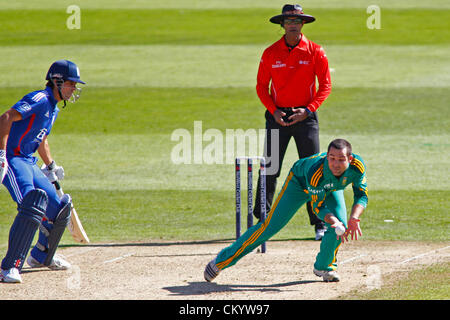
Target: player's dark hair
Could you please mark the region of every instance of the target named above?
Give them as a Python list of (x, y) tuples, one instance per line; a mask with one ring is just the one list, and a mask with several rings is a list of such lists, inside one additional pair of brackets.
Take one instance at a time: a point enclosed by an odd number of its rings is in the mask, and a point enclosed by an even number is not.
[[(50, 87), (52, 90), (55, 86), (55, 85), (57, 86), (59, 95), (64, 102), (63, 108), (67, 107), (66, 106), (66, 100), (64, 100), (61, 92), (61, 87), (64, 82), (65, 81), (61, 78), (52, 78), (46, 82), (46, 87)], [(56, 85), (55, 83), (56, 81)]]
[(340, 150), (347, 148), (347, 155), (351, 155), (352, 153), (352, 148), (351, 143), (344, 139), (336, 139), (332, 141), (331, 142), (328, 147), (328, 153), (332, 147), (333, 148)]

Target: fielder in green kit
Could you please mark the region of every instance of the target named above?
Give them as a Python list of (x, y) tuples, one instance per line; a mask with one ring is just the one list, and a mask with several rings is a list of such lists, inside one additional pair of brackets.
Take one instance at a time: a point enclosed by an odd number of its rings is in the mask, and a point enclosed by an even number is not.
[[(339, 276), (336, 271), (337, 266), (336, 257), (341, 242), (348, 241), (349, 234), (354, 241), (362, 234), (359, 223), (360, 217), (367, 205), (368, 200), (365, 165), (361, 157), (352, 153), (352, 145), (344, 139), (336, 139), (329, 144), (327, 153), (318, 154), (296, 161), (292, 167), (288, 176), (276, 200), (265, 221), (257, 224), (249, 229), (231, 245), (220, 251), (216, 258), (207, 264), (204, 274), (205, 280), (211, 281), (224, 269), (230, 267), (261, 244), (269, 239), (285, 226), (302, 205), (309, 201), (313, 202), (313, 210), (316, 215), (327, 224), (328, 228), (321, 242), (320, 250), (316, 257), (313, 272), (327, 282), (340, 281)], [(354, 195), (354, 201), (348, 224), (343, 190), (351, 183)]]

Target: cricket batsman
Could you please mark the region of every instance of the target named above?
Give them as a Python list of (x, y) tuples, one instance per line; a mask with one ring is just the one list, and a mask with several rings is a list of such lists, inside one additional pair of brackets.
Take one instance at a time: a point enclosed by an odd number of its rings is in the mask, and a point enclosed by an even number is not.
[[(325, 282), (336, 282), (340, 280), (337, 270), (337, 253), (341, 243), (348, 240), (350, 234), (352, 239), (357, 240), (362, 234), (360, 226), (360, 217), (367, 205), (368, 199), (365, 164), (359, 155), (352, 153), (352, 145), (344, 139), (336, 139), (329, 144), (327, 153), (322, 153), (298, 160), (294, 164), (278, 196), (265, 221), (261, 222), (250, 228), (230, 246), (220, 251), (216, 258), (209, 262), (206, 267), (204, 273), (205, 280), (212, 281), (223, 270), (234, 265), (238, 261), (273, 236), (286, 225), (302, 205), (311, 200), (314, 214), (320, 219), (324, 221), (328, 227), (321, 242), (320, 249), (314, 264), (313, 273), (317, 276), (322, 277)], [(343, 190), (351, 183), (354, 195), (354, 202), (348, 222)]]
[[(57, 103), (63, 100), (66, 107), (66, 101), (75, 102), (79, 97), (80, 89), (76, 87), (77, 83), (85, 84), (80, 78), (80, 73), (76, 64), (67, 60), (60, 60), (53, 63), (49, 69), (46, 76), (47, 84), (44, 90), (35, 91), (26, 95), (8, 110), (0, 116), (0, 179), (8, 190), (12, 198), (17, 204), (18, 213), (10, 229), (7, 253), (1, 263), (0, 282), (17, 283), (22, 282), (20, 273), (36, 232), (39, 228), (39, 237), (27, 260), (27, 264), (32, 268), (47, 267), (53, 270), (65, 270), (71, 267), (70, 263), (55, 254), (57, 248), (64, 231), (70, 219), (71, 197), (66, 193), (60, 200), (51, 181), (64, 178), (64, 169), (56, 164), (51, 155), (47, 137), (50, 133), (59, 111)], [(37, 158), (32, 155), (37, 151), (46, 166), (42, 171), (37, 165)]]

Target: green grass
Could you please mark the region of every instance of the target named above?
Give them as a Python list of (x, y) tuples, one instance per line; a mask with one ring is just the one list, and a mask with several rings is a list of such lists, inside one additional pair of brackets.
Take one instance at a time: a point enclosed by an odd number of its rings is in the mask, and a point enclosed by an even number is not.
[[(0, 78), (0, 87), (34, 87), (43, 84), (48, 67), (53, 61), (66, 57), (77, 63), (81, 69), (81, 76), (88, 83), (84, 90), (90, 90), (94, 87), (99, 87), (204, 88), (255, 87), (259, 61), (264, 49), (264, 45), (139, 45), (114, 46), (94, 45), (89, 46), (73, 45), (45, 45), (36, 50), (36, 46), (9, 46), (0, 48), (0, 56), (9, 57), (0, 61), (0, 72), (6, 76)], [(450, 59), (447, 54), (450, 46), (446, 45), (434, 46), (326, 45), (325, 49), (332, 69), (331, 76), (334, 88), (387, 88), (391, 89), (404, 88), (442, 88), (444, 94), (449, 92), (446, 84), (450, 83)], [(433, 106), (426, 104), (421, 107), (427, 110)]]
[[(369, 240), (380, 240), (385, 239), (394, 240), (427, 241), (425, 240), (440, 241), (444, 241), (448, 240), (448, 229), (450, 226), (450, 221), (448, 214), (450, 207), (446, 204), (441, 202), (441, 199), (446, 199), (449, 195), (449, 191), (433, 190), (429, 190), (425, 191), (421, 190), (414, 191), (406, 189), (404, 190), (378, 190), (370, 192), (370, 206), (364, 215), (362, 227), (365, 229), (365, 238)], [(414, 209), (410, 208), (412, 203), (414, 204)], [(348, 197), (350, 201), (346, 201), (351, 203), (351, 197)], [(392, 220), (392, 222), (387, 222), (384, 220)], [(423, 233), (421, 230), (427, 230)]]
[[(285, 0), (229, 0), (225, 1), (217, 0), (154, 0), (150, 1), (146, 0), (136, 0), (132, 1), (122, 0), (99, 0), (95, 1), (87, 0), (42, 0), (38, 1), (20, 0), (10, 1), (4, 0), (0, 0), (3, 9), (49, 9), (58, 10), (65, 9), (70, 5), (75, 4), (85, 9), (100, 9), (104, 8), (119, 9), (159, 9), (163, 8), (180, 9), (202, 9), (239, 8), (270, 8), (278, 12), (285, 3)], [(365, 9), (370, 5), (374, 4), (372, 0), (303, 0), (301, 3), (307, 13), (310, 8), (325, 8), (329, 9), (338, 8), (360, 8)], [(448, 1), (444, 0), (434, 0), (429, 2), (425, 2), (418, 0), (398, 0), (394, 1), (386, 0), (377, 0), (376, 4), (383, 8), (396, 8), (400, 9), (417, 8), (425, 8), (448, 9), (450, 8)]]
[(382, 279), (383, 284), (381, 288), (372, 290), (364, 293), (355, 291), (345, 296), (339, 297), (339, 299), (376, 300), (448, 300), (450, 297), (450, 284), (449, 280), (448, 263), (438, 263), (422, 269), (415, 270), (401, 277), (397, 275), (390, 275)]
[[(146, 189), (133, 190), (121, 189), (118, 181), (115, 188), (98, 190), (94, 188), (86, 190), (67, 187), (65, 191), (73, 196), (75, 205), (92, 242), (135, 241), (143, 241), (151, 239), (178, 240), (200, 240), (231, 239), (235, 237), (234, 190), (218, 190), (198, 189), (194, 190)], [(419, 192), (408, 192), (404, 190), (384, 192), (375, 191), (371, 193), (369, 209), (365, 213), (361, 224), (363, 232), (362, 240), (447, 241), (450, 221), (447, 215), (449, 207), (436, 206), (437, 201), (448, 196), (448, 192), (437, 191)], [(309, 224), (305, 208), (301, 208), (297, 214), (284, 229), (272, 239), (296, 239), (311, 240), (314, 236), (313, 228)], [(15, 206), (7, 193), (2, 191), (0, 197), (2, 204), (2, 214), (0, 218), (0, 234), (4, 239), (7, 235), (15, 214)], [(74, 243), (69, 235), (65, 233), (62, 244)], [(348, 208), (352, 201), (352, 194), (346, 191), (346, 201)], [(416, 210), (411, 210), (410, 203), (415, 204)], [(243, 204), (247, 200), (243, 197)], [(386, 223), (385, 220), (394, 220)]]
[[(169, 136), (176, 128), (186, 128), (192, 132), (194, 120), (202, 120), (204, 129), (215, 128), (224, 131), (228, 128), (264, 128), (263, 114), (265, 109), (259, 102), (254, 88), (92, 88), (88, 86), (83, 90), (81, 100), (75, 104), (68, 104), (67, 108), (62, 110), (52, 132), (56, 134), (88, 133), (105, 134), (165, 134)], [(388, 135), (423, 136), (424, 144), (415, 146), (426, 151), (450, 146), (444, 142), (433, 144), (434, 136), (449, 134), (450, 121), (448, 117), (442, 117), (447, 111), (447, 88), (401, 88), (397, 89), (369, 88), (335, 88), (319, 110), (322, 133), (333, 135), (356, 133), (362, 135), (376, 134), (382, 137)], [(35, 88), (0, 88), (0, 112), (3, 112), (24, 95)], [(402, 140), (396, 143), (403, 145)]]
[[(224, 136), (227, 129), (263, 127), (263, 109), (255, 98), (254, 89), (244, 88), (165, 88), (159, 89), (125, 88), (95, 88), (85, 91), (81, 101), (62, 110), (49, 139), (55, 159), (65, 167), (67, 178), (63, 183), (65, 189), (74, 196), (93, 239), (100, 241), (117, 239), (174, 238), (188, 239), (198, 236), (213, 239), (219, 237), (231, 238), (233, 233), (233, 166), (229, 164), (202, 165), (172, 164), (171, 152), (177, 142), (171, 140), (171, 133), (180, 127), (193, 133), (194, 120), (202, 120), (203, 133), (210, 128), (217, 128)], [(373, 240), (448, 240), (448, 233), (449, 187), (448, 180), (441, 178), (449, 173), (448, 134), (446, 126), (436, 126), (446, 109), (444, 89), (401, 89), (337, 88), (320, 110), (322, 151), (332, 138), (342, 136), (353, 142), (355, 152), (362, 154), (368, 167), (370, 203), (363, 221), (365, 238)], [(282, 238), (310, 238), (312, 232), (305, 215), (300, 213), (278, 236)], [(0, 103), (6, 105), (29, 90), (25, 88), (5, 89), (0, 89)], [(105, 228), (110, 218), (109, 214), (103, 214), (114, 210), (122, 215), (120, 231), (108, 235), (113, 228)], [(289, 147), (280, 180), (286, 176), (290, 166), (297, 158), (293, 142)], [(164, 220), (161, 228), (156, 228), (161, 212), (171, 212), (175, 202), (180, 202), (174, 214), (174, 225)], [(424, 103), (432, 103), (436, 112), (408, 112), (419, 109)], [(197, 199), (191, 206), (196, 214), (179, 209), (192, 198)], [(136, 216), (152, 221), (136, 228)], [(8, 203), (8, 194), (4, 190), (0, 193), (4, 198), (2, 203)], [(352, 203), (350, 190), (347, 194), (347, 206)], [(208, 232), (202, 233), (197, 231), (206, 225)], [(222, 234), (224, 225), (228, 226), (228, 233)], [(223, 110), (220, 117), (215, 116), (218, 109)], [(379, 97), (391, 100), (387, 105)], [(122, 199), (114, 205), (110, 204), (117, 198)], [(180, 227), (178, 221), (184, 221), (184, 227)], [(365, 109), (359, 105), (366, 100)], [(215, 217), (216, 223), (211, 223), (211, 216)], [(161, 200), (156, 207), (155, 200)], [(394, 220), (392, 224), (383, 221)], [(144, 204), (152, 209), (146, 210)], [(6, 229), (1, 232), (6, 236)]]
[[(203, 133), (212, 128), (218, 129), (225, 137), (226, 129), (264, 128), (263, 109), (256, 100), (254, 89), (241, 88), (191, 89), (184, 88), (146, 89), (95, 88), (86, 91), (78, 104), (70, 105), (62, 111), (49, 139), (55, 157), (64, 163), (70, 178), (65, 183), (68, 187), (132, 189), (148, 188), (232, 190), (232, 165), (174, 165), (171, 160), (171, 151), (179, 143), (170, 139), (175, 129), (186, 129), (193, 135), (194, 121), (201, 120)], [(444, 89), (403, 89), (389, 90), (361, 88), (345, 89), (334, 89), (328, 101), (321, 108), (319, 114), (321, 125), (322, 151), (333, 137), (345, 136), (353, 142), (355, 152), (362, 154), (368, 167), (370, 190), (422, 190), (426, 189), (448, 191), (450, 183), (441, 177), (449, 174), (449, 160), (448, 127), (440, 115), (446, 112)], [(0, 105), (12, 105), (15, 98), (25, 93), (28, 89), (0, 89)], [(291, 144), (282, 176), (287, 174), (290, 165), (296, 158), (295, 147)], [(430, 102), (434, 107), (435, 112), (426, 112), (420, 107)], [(385, 97), (391, 103), (384, 103), (380, 96)], [(99, 153), (106, 161), (97, 161)], [(121, 179), (120, 188), (113, 182)], [(93, 168), (86, 173), (85, 166)], [(217, 110), (221, 110), (220, 117), (216, 116)], [(204, 179), (205, 176), (219, 179)], [(444, 209), (449, 204), (444, 201)], [(361, 107), (363, 100), (368, 101)], [(70, 152), (66, 149), (69, 142)]]
[[(10, 10), (0, 11), (1, 26), (0, 45), (57, 45), (68, 44), (91, 45), (170, 44), (178, 45), (225, 44), (268, 44), (281, 37), (283, 33), (281, 27), (270, 23), (268, 19), (275, 14), (273, 9), (256, 8), (192, 10), (154, 9), (115, 9), (82, 9), (80, 30), (71, 30), (66, 27), (66, 22), (69, 15), (63, 10)], [(369, 30), (366, 25), (368, 14), (362, 9), (312, 9), (308, 11), (318, 19), (314, 24), (304, 26), (304, 32), (323, 45), (338, 44), (363, 44), (367, 45), (382, 44), (401, 45), (408, 44), (449, 44), (450, 35), (448, 18), (448, 10), (424, 9), (382, 9), (381, 30)], [(418, 28), (418, 17), (420, 17), (420, 33), (415, 32)]]

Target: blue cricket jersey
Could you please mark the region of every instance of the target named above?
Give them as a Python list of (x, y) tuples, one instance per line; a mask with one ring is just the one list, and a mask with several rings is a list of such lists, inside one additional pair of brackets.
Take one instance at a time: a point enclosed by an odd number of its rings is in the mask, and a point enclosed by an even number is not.
[(53, 95), (52, 89), (48, 86), (46, 89), (32, 92), (26, 95), (12, 107), (22, 115), (22, 120), (13, 122), (7, 143), (7, 159), (16, 156), (28, 158), (35, 163), (38, 159), (33, 156), (43, 139), (50, 134), (51, 129), (59, 111), (56, 100)]

